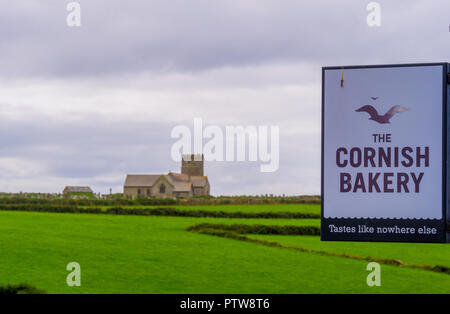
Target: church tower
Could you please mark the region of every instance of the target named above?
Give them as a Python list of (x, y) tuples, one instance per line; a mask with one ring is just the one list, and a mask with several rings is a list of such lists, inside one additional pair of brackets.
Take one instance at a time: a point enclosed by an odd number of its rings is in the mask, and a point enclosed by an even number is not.
[(182, 162), (181, 173), (184, 174), (191, 176), (203, 176), (204, 174), (204, 156), (199, 154), (190, 154), (186, 155), (182, 155)]

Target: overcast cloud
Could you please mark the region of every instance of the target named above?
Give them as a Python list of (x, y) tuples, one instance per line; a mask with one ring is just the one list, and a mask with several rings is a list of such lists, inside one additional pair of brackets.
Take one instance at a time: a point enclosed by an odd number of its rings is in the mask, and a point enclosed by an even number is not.
[(0, 191), (23, 191), (59, 192), (67, 185), (91, 185), (96, 192), (107, 193), (110, 187), (116, 192), (121, 192), (126, 173), (164, 173), (170, 170), (179, 171), (180, 165), (170, 159), (170, 150), (174, 140), (169, 137), (173, 127), (182, 123), (192, 128), (194, 117), (201, 117), (205, 125), (278, 125), (280, 129), (280, 169), (274, 173), (259, 173), (259, 163), (211, 162), (205, 165), (214, 194), (320, 194), (320, 127), (321, 67), (329, 65), (428, 62), (448, 61), (450, 49), (450, 1), (410, 0), (380, 1), (382, 12), (381, 27), (369, 27), (366, 23), (368, 1), (356, 0), (331, 1), (257, 0), (228, 1), (216, 0), (172, 0), (156, 1), (80, 0), (82, 26), (70, 28), (66, 24), (66, 0), (17, 0), (0, 3), (0, 162)]

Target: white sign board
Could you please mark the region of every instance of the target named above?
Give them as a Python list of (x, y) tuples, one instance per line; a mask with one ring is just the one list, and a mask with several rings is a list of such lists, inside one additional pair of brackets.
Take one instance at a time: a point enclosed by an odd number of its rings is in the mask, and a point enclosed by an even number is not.
[(408, 241), (433, 242), (443, 242), (445, 237), (445, 200), (446, 124), (447, 81), (447, 64), (427, 64), (423, 65), (354, 67), (332, 67), (323, 69), (322, 205), (322, 240)]

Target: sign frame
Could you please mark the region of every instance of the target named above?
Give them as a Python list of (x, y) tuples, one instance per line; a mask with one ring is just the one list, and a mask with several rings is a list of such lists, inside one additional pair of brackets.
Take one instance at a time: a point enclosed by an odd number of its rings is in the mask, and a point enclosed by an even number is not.
[[(329, 66), (322, 68), (321, 123), (321, 241), (328, 241), (388, 242), (450, 243), (450, 223), (448, 220), (450, 216), (450, 153), (450, 143), (448, 143), (450, 136), (450, 63), (442, 62), (437, 63), (386, 64), (378, 65)], [(425, 67), (429, 66), (442, 66), (442, 219), (408, 219), (372, 218), (326, 218), (324, 214), (326, 204), (324, 195), (325, 157), (325, 116), (326, 112), (325, 103), (325, 73), (329, 70), (340, 70), (390, 68), (421, 67)], [(438, 236), (432, 238), (428, 238), (420, 236), (404, 235), (396, 236), (390, 235), (347, 233), (339, 233), (335, 234), (330, 232), (328, 227), (331, 222), (348, 226), (359, 226), (362, 224), (376, 226), (387, 226), (408, 221), (410, 225), (419, 227), (424, 220), (433, 220), (438, 231)]]

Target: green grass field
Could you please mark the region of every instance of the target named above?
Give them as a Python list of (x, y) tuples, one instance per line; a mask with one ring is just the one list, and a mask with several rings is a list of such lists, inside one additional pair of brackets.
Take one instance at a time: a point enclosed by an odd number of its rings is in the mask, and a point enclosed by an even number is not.
[[(65, 214), (0, 211), (0, 285), (25, 282), (51, 293), (450, 293), (450, 278), (449, 274), (397, 266), (382, 265), (382, 287), (370, 287), (366, 285), (367, 261), (302, 252), (186, 231), (188, 227), (199, 223), (319, 226), (319, 219), (241, 219), (75, 214)], [(247, 237), (269, 240), (292, 246), (334, 252), (343, 252), (361, 256), (398, 259), (405, 263), (450, 266), (450, 246), (433, 244), (373, 243), (321, 242), (318, 237), (302, 236), (250, 235)], [(320, 212), (320, 207), (315, 205), (220, 205), (216, 206), (189, 206), (189, 209), (267, 212), (296, 210), (314, 213)], [(82, 286), (70, 288), (66, 284), (66, 265), (73, 261), (80, 263)]]

